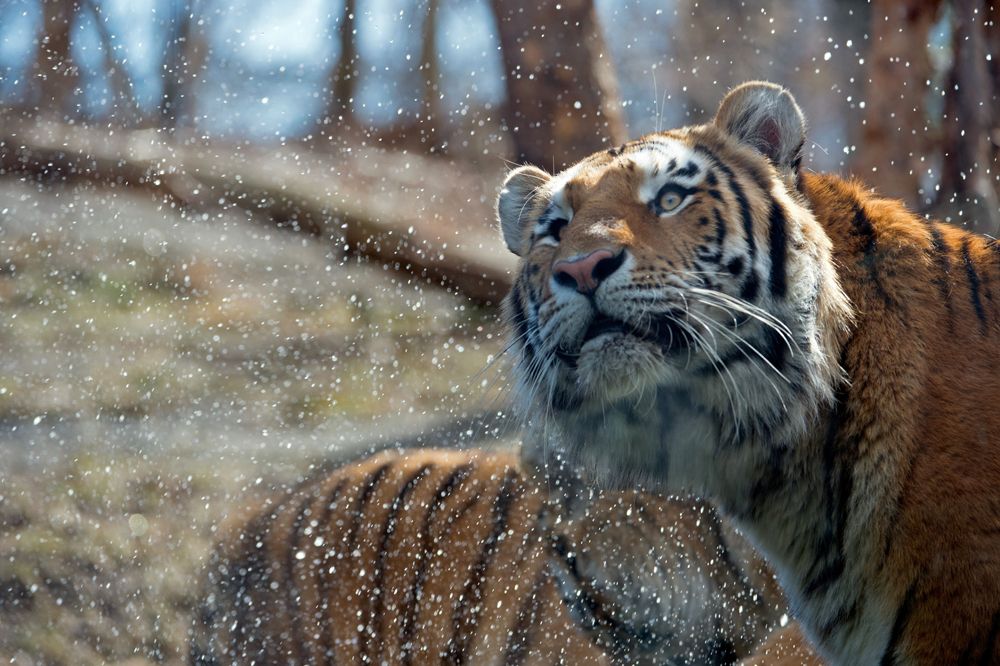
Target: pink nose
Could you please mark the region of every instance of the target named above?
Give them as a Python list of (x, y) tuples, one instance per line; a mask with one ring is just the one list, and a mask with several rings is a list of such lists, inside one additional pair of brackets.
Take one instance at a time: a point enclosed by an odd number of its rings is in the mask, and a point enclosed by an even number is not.
[(561, 260), (554, 265), (553, 269), (556, 282), (565, 286), (575, 288), (578, 292), (586, 294), (594, 292), (602, 281), (615, 272), (623, 262), (624, 256), (623, 252), (616, 254), (606, 249), (598, 249), (584, 256), (568, 260)]

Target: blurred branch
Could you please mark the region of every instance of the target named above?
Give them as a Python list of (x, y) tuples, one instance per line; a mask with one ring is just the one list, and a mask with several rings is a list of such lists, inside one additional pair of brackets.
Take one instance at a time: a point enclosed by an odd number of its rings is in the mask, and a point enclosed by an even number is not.
[(505, 71), (507, 91), (506, 114), (508, 126), (516, 146), (518, 162), (530, 162), (546, 168), (561, 168), (592, 152), (621, 143), (626, 139), (620, 112), (616, 80), (592, 0), (564, 0), (560, 2), (515, 3), (508, 0), (490, 0), (497, 23)]
[(108, 27), (107, 20), (96, 0), (82, 0), (86, 7), (91, 11), (102, 49), (104, 64), (110, 83), (112, 95), (112, 118), (117, 110), (122, 112), (119, 122), (124, 126), (135, 126), (143, 116), (136, 99), (134, 86), (123, 64), (115, 56), (114, 37)]
[[(377, 260), (386, 268), (454, 288), (474, 300), (497, 304), (507, 291), (514, 262), (492, 227), (494, 190), (483, 186), (483, 174), (435, 159), (360, 148), (339, 154), (335, 162), (304, 154), (300, 147), (258, 149), (168, 141), (154, 129), (109, 133), (103, 129), (50, 121), (31, 121), (11, 116), (0, 118), (0, 174), (15, 173), (62, 180), (84, 178), (119, 187), (145, 188), (170, 199), (179, 205), (203, 210), (223, 202), (268, 216), (280, 224), (326, 237), (340, 250)], [(499, 173), (484, 182), (499, 182)]]

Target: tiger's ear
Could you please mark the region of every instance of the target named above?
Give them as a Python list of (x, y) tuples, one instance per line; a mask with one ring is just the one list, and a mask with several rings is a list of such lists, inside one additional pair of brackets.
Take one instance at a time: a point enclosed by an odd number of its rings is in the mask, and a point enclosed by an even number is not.
[(526, 250), (527, 231), (531, 222), (532, 200), (537, 190), (551, 179), (551, 175), (536, 167), (528, 165), (520, 167), (510, 172), (503, 185), (497, 201), (497, 213), (503, 237), (509, 250), (520, 257)]
[(775, 84), (761, 81), (743, 83), (729, 92), (723, 100), (714, 120), (716, 126), (726, 131), (742, 142), (749, 145), (767, 157), (779, 168), (797, 172), (801, 159), (801, 153), (805, 138), (805, 118), (795, 99), (788, 90)]

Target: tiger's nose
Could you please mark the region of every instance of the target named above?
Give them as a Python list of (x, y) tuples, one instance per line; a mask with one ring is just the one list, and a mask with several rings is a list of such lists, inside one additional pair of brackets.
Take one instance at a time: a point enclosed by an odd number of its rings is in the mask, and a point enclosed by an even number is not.
[(612, 275), (624, 263), (624, 251), (620, 251), (616, 254), (606, 249), (600, 249), (583, 256), (557, 262), (553, 268), (553, 277), (557, 283), (570, 288), (574, 288), (582, 294), (590, 294), (597, 290), (600, 283)]

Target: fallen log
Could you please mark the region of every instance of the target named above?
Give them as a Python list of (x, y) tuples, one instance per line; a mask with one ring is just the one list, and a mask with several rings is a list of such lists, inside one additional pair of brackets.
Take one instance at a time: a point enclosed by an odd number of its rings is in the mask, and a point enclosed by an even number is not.
[(391, 268), (455, 290), (476, 301), (496, 305), (509, 287), (514, 262), (493, 227), (494, 188), (503, 176), (500, 164), (491, 173), (439, 159), (363, 146), (344, 147), (336, 154), (319, 154), (297, 145), (267, 147), (221, 143), (167, 135), (156, 130), (118, 130), (6, 115), (0, 118), (0, 174), (27, 174), (46, 179), (88, 179), (113, 187), (145, 188), (182, 206), (198, 209), (234, 204), (267, 215), (278, 224), (326, 237), (343, 252), (364, 256)]

